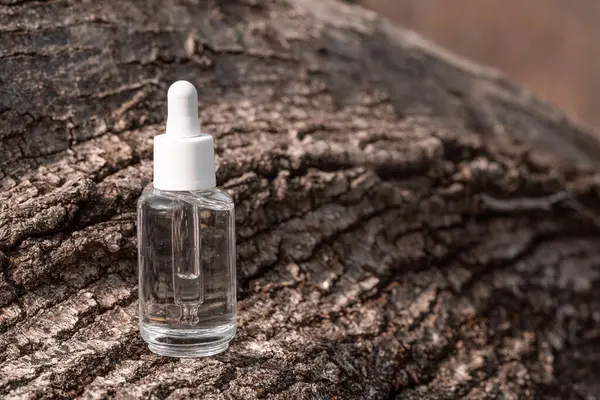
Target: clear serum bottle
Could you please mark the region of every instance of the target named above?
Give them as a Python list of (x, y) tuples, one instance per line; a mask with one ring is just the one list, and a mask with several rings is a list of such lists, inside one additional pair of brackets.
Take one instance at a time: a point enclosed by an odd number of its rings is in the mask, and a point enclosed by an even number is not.
[(201, 133), (196, 88), (188, 81), (178, 81), (168, 89), (168, 115), (166, 132), (154, 138), (154, 169), (153, 182), (144, 191), (137, 204), (139, 277), (139, 317), (141, 334), (151, 351), (164, 356), (183, 357), (197, 357), (214, 355), (226, 350), (236, 331), (236, 298), (234, 205), (232, 199), (224, 192), (216, 188), (213, 136)]

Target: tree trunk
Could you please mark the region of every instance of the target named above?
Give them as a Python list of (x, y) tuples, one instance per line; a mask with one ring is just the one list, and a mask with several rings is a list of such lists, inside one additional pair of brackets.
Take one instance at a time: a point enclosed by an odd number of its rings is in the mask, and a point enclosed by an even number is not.
[[(600, 296), (593, 294), (600, 278), (600, 205), (594, 171), (600, 151), (594, 135), (498, 74), (454, 56), (368, 11), (329, 0), (149, 1), (1, 0), (0, 11), (0, 397), (21, 397), (275, 399), (600, 398)], [(137, 324), (135, 201), (151, 178), (151, 138), (164, 130), (166, 88), (177, 79), (188, 79), (199, 88), (203, 129), (215, 135), (219, 185), (235, 196), (238, 243), (239, 331), (229, 351), (215, 358), (189, 360), (162, 358), (150, 353), (139, 336)]]

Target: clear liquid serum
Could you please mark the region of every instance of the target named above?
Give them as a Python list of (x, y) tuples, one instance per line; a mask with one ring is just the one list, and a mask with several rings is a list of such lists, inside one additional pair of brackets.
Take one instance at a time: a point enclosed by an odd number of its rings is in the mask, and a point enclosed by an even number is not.
[(211, 135), (201, 133), (198, 115), (197, 94), (195, 87), (187, 81), (177, 81), (168, 90), (168, 115), (166, 132), (154, 138), (154, 181), (144, 191), (138, 202), (139, 314), (140, 330), (151, 351), (164, 356), (183, 357), (195, 357), (215, 355), (226, 350), (236, 331), (236, 294), (234, 205), (232, 199), (224, 192), (216, 188), (213, 139)]

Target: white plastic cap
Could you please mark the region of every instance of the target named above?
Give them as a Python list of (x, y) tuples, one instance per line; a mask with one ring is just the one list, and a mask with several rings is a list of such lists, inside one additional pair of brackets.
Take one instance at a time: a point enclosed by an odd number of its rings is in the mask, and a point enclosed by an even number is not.
[(213, 136), (200, 132), (200, 122), (198, 116), (198, 101), (196, 88), (189, 82), (181, 80), (172, 84), (168, 91), (168, 113), (166, 133), (154, 137), (154, 187), (160, 190), (175, 191), (192, 191), (212, 188), (216, 186)]

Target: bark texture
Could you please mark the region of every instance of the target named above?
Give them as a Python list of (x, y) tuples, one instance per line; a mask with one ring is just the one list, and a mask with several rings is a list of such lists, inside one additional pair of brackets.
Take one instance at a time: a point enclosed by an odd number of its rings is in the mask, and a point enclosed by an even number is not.
[[(600, 297), (596, 292), (600, 277), (600, 242), (598, 188), (594, 173), (599, 147), (593, 134), (490, 70), (457, 58), (370, 12), (328, 0), (150, 1), (0, 0), (0, 398), (48, 398), (367, 399), (600, 398)], [(151, 178), (151, 138), (164, 129), (166, 89), (176, 79), (188, 79), (199, 87), (203, 129), (215, 135), (219, 184), (233, 195), (237, 206), (239, 300), (239, 332), (229, 351), (215, 358), (183, 361), (153, 356), (137, 334), (135, 201)]]

